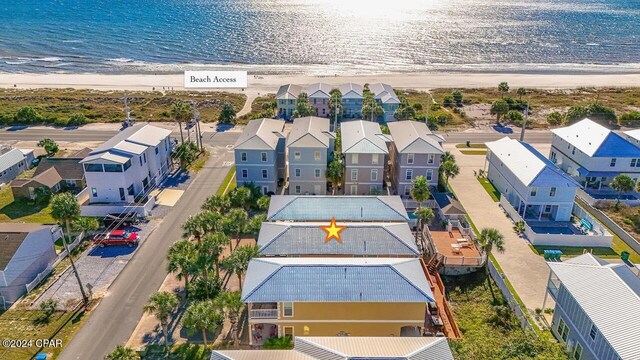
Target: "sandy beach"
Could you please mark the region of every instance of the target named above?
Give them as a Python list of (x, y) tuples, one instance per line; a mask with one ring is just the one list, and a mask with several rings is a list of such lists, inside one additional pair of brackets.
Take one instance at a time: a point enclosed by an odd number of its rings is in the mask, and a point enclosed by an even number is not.
[[(582, 87), (631, 87), (640, 86), (640, 73), (636, 74), (542, 74), (478, 73), (399, 73), (397, 74), (341, 76), (287, 75), (249, 75), (249, 87), (244, 90), (223, 90), (225, 91), (244, 92), (250, 97), (266, 93), (274, 93), (281, 84), (293, 83), (302, 85), (318, 82), (323, 82), (333, 85), (349, 82), (365, 83), (382, 82), (388, 83), (397, 88), (424, 90), (436, 88), (474, 88), (493, 87), (506, 80), (512, 88), (521, 87), (547, 89), (568, 89)], [(126, 74), (118, 75), (96, 74), (56, 74), (0, 73), (0, 88), (75, 88), (105, 90), (170, 90), (184, 90), (183, 74)]]

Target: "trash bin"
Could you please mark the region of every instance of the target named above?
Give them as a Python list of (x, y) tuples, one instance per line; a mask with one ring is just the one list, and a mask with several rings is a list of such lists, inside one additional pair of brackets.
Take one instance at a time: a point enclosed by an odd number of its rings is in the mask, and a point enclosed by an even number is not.
[(630, 253), (627, 251), (622, 251), (620, 255), (621, 259), (625, 261), (629, 261)]

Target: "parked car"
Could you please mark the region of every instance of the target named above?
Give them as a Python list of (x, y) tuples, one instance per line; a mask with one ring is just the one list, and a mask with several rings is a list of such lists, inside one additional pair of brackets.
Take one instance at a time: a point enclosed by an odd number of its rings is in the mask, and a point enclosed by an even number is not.
[(135, 232), (131, 232), (124, 230), (115, 230), (104, 234), (106, 233), (97, 234), (94, 238), (93, 242), (101, 247), (104, 247), (114, 245), (125, 245), (129, 247), (132, 247), (138, 244), (139, 240), (139, 235)]
[(104, 217), (103, 222), (105, 227), (108, 228), (115, 227), (115, 229), (120, 229), (128, 227), (139, 223), (140, 219), (138, 215), (134, 213), (112, 213)]

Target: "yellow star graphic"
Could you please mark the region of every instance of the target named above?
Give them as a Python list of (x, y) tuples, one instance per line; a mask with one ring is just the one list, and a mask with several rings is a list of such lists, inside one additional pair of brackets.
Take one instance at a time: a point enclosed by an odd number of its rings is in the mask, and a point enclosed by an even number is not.
[(328, 242), (333, 238), (334, 238), (340, 243), (342, 243), (342, 238), (341, 240), (340, 232), (346, 228), (345, 226), (337, 226), (334, 217), (332, 217), (331, 222), (329, 226), (320, 226), (320, 228), (327, 232), (327, 235), (324, 242), (326, 243)]

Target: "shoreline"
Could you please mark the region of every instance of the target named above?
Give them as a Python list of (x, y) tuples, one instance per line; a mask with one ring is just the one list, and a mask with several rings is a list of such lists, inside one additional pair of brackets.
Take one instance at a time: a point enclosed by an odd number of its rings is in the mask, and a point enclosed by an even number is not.
[(66, 88), (104, 90), (129, 90), (160, 91), (164, 90), (199, 91), (215, 91), (245, 93), (249, 97), (267, 93), (275, 93), (280, 85), (291, 83), (303, 85), (318, 82), (323, 82), (333, 85), (349, 82), (363, 83), (384, 82), (400, 89), (428, 90), (436, 88), (481, 88), (494, 87), (505, 80), (512, 88), (519, 87), (545, 89), (573, 89), (581, 87), (640, 87), (640, 73), (620, 74), (563, 74), (483, 73), (453, 72), (415, 72), (413, 73), (393, 73), (373, 75), (337, 75), (333, 76), (300, 74), (278, 75), (258, 75), (251, 72), (248, 77), (248, 87), (244, 89), (184, 89), (183, 74), (107, 74), (87, 73), (79, 74), (57, 73), (0, 73), (0, 88), (32, 89), (43, 88)]

